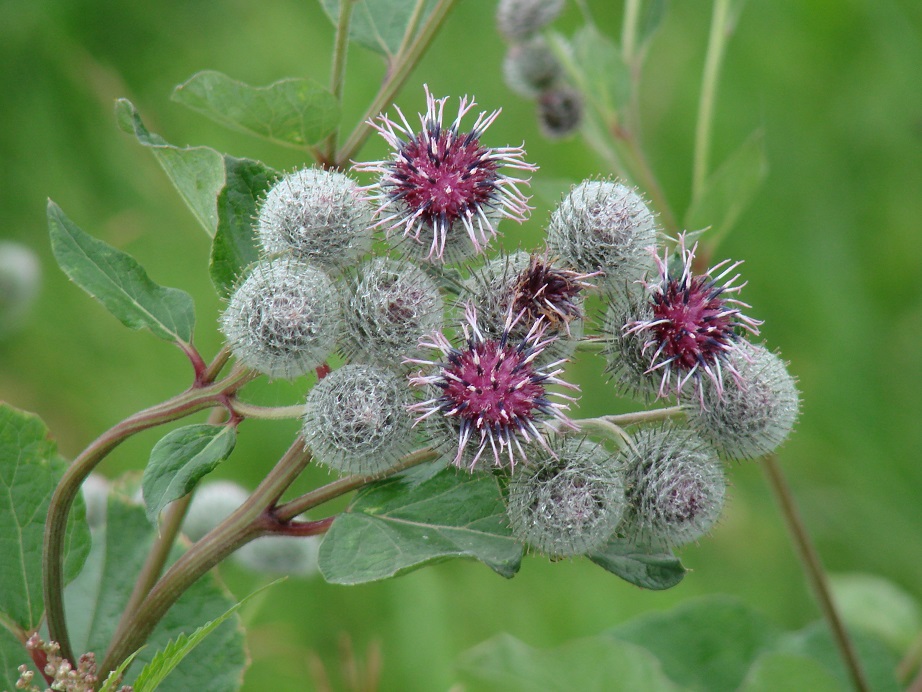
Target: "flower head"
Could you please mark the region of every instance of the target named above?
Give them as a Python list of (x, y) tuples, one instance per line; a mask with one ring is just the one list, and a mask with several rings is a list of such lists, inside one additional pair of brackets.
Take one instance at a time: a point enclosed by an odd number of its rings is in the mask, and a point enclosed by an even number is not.
[(751, 307), (729, 295), (739, 292), (746, 283), (735, 285), (740, 274), (732, 274), (741, 262), (722, 261), (702, 275), (693, 275), (692, 268), (697, 244), (689, 250), (683, 234), (679, 239), (680, 266), (678, 275), (670, 266), (668, 255), (654, 255), (658, 269), (658, 278), (653, 282), (642, 281), (652, 312), (648, 319), (637, 320), (624, 325), (625, 334), (642, 334), (646, 337), (642, 349), (645, 354), (651, 353), (648, 373), (660, 373), (659, 396), (664, 397), (673, 391), (678, 397), (686, 383), (691, 381), (703, 405), (701, 377), (704, 373), (720, 393), (723, 389), (723, 371), (727, 369), (735, 378), (739, 375), (727, 356), (737, 350), (742, 340), (740, 329), (757, 335), (759, 321), (744, 315), (740, 309)]
[[(449, 126), (443, 124), (444, 108), (448, 98), (435, 99), (426, 87), (427, 111), (420, 116), (421, 128), (415, 131), (398, 107), (400, 123), (382, 115), (372, 124), (394, 150), (389, 160), (355, 164), (357, 169), (378, 173), (381, 179), (367, 189), (379, 191), (372, 196), (379, 202), (376, 226), (386, 228), (388, 232), (402, 227), (403, 235), (425, 249), (426, 259), (444, 262), (446, 253), (460, 255), (465, 247), (478, 254), (496, 234), (495, 224), (503, 217), (524, 222), (529, 212), (526, 199), (517, 186), (528, 181), (505, 175), (499, 170), (504, 167), (528, 171), (536, 170), (535, 166), (524, 161), (524, 149), (520, 147), (489, 148), (480, 143), (482, 135), (501, 111), (481, 112), (470, 130), (462, 133), (460, 126), (463, 116), (477, 104), (464, 97), (460, 99), (458, 115)], [(463, 245), (457, 242), (459, 236), (467, 236)]]
[[(437, 371), (429, 375), (419, 373), (410, 378), (410, 385), (427, 388), (432, 394), (431, 398), (411, 406), (410, 410), (420, 413), (417, 423), (434, 416), (442, 419), (443, 430), (457, 439), (457, 452), (453, 463), (473, 470), (487, 448), (491, 449), (495, 466), (505, 466), (503, 456), (507, 456), (509, 469), (527, 458), (522, 443), (536, 442), (549, 450), (545, 437), (535, 424), (550, 417), (572, 427), (563, 412), (569, 404), (550, 402), (551, 394), (571, 402), (573, 397), (548, 391), (548, 386), (554, 384), (571, 389), (579, 388), (560, 379), (562, 359), (540, 368), (535, 361), (554, 337), (544, 338), (546, 322), (538, 319), (520, 341), (509, 336), (517, 319), (510, 314), (501, 337), (497, 339), (486, 338), (479, 325), (476, 309), (468, 304), (462, 329), (465, 343), (462, 348), (454, 348), (442, 332), (435, 332), (420, 345), (441, 351), (444, 361), (410, 359), (406, 361), (432, 367)], [(477, 450), (470, 459), (464, 457), (469, 445)]]

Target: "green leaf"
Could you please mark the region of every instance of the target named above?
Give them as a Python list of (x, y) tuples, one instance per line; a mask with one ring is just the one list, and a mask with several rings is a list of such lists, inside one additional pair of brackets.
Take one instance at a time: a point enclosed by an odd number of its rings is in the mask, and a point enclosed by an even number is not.
[(779, 637), (779, 629), (763, 616), (736, 599), (722, 596), (715, 596), (689, 601), (667, 612), (645, 614), (607, 632), (614, 638), (631, 642), (647, 649), (661, 661), (664, 670), (671, 679), (695, 689), (717, 692), (735, 690), (743, 679), (752, 661), (761, 651), (769, 649)]
[(158, 652), (154, 657), (140, 672), (134, 684), (134, 692), (152, 692), (156, 690), (170, 672), (198, 646), (203, 640), (254, 596), (285, 579), (282, 578), (264, 586), (251, 593), (220, 616), (201, 626), (190, 635), (182, 634), (175, 639), (170, 641), (165, 648)]
[(76, 226), (57, 205), (49, 201), (47, 210), (52, 249), (59, 266), (71, 280), (98, 301), (126, 326), (133, 329), (149, 328), (156, 336), (169, 341), (191, 343), (194, 322), (194, 304), (190, 295), (178, 289), (162, 287), (152, 281), (141, 266), (132, 257), (89, 235)]
[(210, 236), (214, 236), (218, 222), (216, 199), (224, 184), (224, 164), (222, 155), (209, 147), (190, 147), (182, 148), (171, 145), (158, 135), (149, 132), (143, 123), (137, 110), (128, 99), (117, 99), (115, 109), (117, 124), (124, 132), (134, 135), (141, 144), (149, 148), (195, 217)]
[[(392, 57), (397, 53), (410, 22), (416, 2), (408, 0), (360, 0), (354, 3), (350, 23), (350, 40), (376, 52)], [(335, 26), (339, 23), (340, 0), (320, 0), (323, 8)], [(419, 25), (423, 23), (436, 4), (436, 0), (425, 0), (425, 6)]]
[(633, 692), (640, 690), (647, 692), (674, 692), (682, 689), (665, 676), (658, 662), (648, 651), (628, 643), (616, 641), (605, 637), (593, 637), (571, 641), (559, 647), (548, 649), (533, 648), (508, 634), (500, 634), (462, 654), (458, 666), (470, 688), (480, 691), (565, 692), (576, 690), (583, 692)]
[(693, 230), (711, 227), (707, 243), (714, 248), (732, 228), (749, 205), (766, 177), (768, 169), (764, 148), (764, 134), (761, 128), (751, 134), (741, 146), (708, 177), (686, 214), (684, 224), (686, 228)]
[(903, 651), (908, 650), (922, 628), (922, 610), (917, 602), (909, 593), (885, 578), (873, 574), (850, 573), (848, 574), (830, 574), (830, 585), (834, 599), (844, 621), (850, 626), (873, 634), (889, 644), (894, 650)]
[(815, 660), (801, 655), (775, 653), (767, 653), (758, 657), (739, 688), (739, 692), (777, 692), (781, 690), (810, 690), (810, 692), (839, 692), (843, 689), (838, 680), (821, 664)]
[(615, 122), (619, 111), (628, 103), (631, 95), (631, 81), (629, 68), (624, 62), (620, 51), (614, 42), (591, 25), (584, 25), (569, 42), (559, 34), (549, 34), (550, 45), (572, 80), (584, 97), (605, 123)]
[(301, 149), (320, 142), (338, 126), (340, 114), (337, 100), (328, 90), (312, 80), (297, 78), (284, 79), (263, 87), (254, 87), (215, 71), (203, 71), (194, 75), (184, 83), (175, 88), (172, 99), (229, 128), (264, 138), (276, 143)]
[(41, 677), (35, 667), (22, 641), (10, 631), (0, 625), (0, 690), (16, 690), (15, 685), (20, 675), (17, 668), (21, 665), (28, 664), (34, 673), (37, 680)]
[(183, 427), (170, 432), (156, 443), (142, 477), (142, 488), (148, 519), (155, 524), (160, 513), (169, 503), (191, 492), (200, 479), (209, 473), (230, 455), (236, 443), (236, 431), (232, 425), (195, 424)]
[[(106, 525), (93, 534), (93, 546), (83, 571), (65, 590), (65, 606), (73, 647), (77, 651), (104, 652), (108, 645), (156, 535), (143, 510), (114, 488), (109, 498)], [(238, 616), (234, 615), (199, 645), (197, 655), (184, 659), (158, 688), (158, 692), (186, 692), (190, 690), (208, 690), (212, 692), (231, 692), (239, 689), (247, 661), (244, 636)], [(165, 615), (134, 662), (146, 665), (170, 641), (218, 617), (234, 605), (235, 601), (219, 583), (213, 574), (208, 574), (193, 584)], [(170, 554), (170, 563), (184, 551), (177, 545)], [(126, 682), (131, 683), (130, 670)]]
[(247, 267), (259, 258), (258, 240), (252, 223), (257, 214), (259, 197), (270, 188), (277, 176), (277, 172), (256, 161), (225, 156), (226, 183), (217, 200), (219, 220), (212, 247), (210, 270), (211, 278), (220, 296), (226, 296), (230, 294)]
[(121, 681), (125, 672), (140, 652), (140, 649), (130, 655), (109, 674), (98, 692), (117, 692), (117, 686), (121, 686)]
[(502, 576), (511, 577), (518, 571), (523, 549), (511, 536), (499, 485), (493, 476), (482, 474), (471, 475), (449, 468), (414, 488), (397, 479), (389, 479), (372, 484), (359, 493), (347, 511), (336, 519), (321, 544), (319, 562), (321, 572), (329, 583), (354, 584), (384, 579), (408, 572), (425, 564), (456, 557), (477, 558)]
[(639, 26), (639, 38), (638, 42), (641, 47), (641, 50), (645, 50), (666, 16), (669, 4), (669, 0), (650, 0), (644, 4)]
[[(844, 666), (839, 651), (825, 622), (818, 621), (797, 632), (787, 634), (779, 640), (773, 650), (783, 653), (807, 656), (820, 662), (837, 678), (842, 689), (850, 689), (852, 685), (850, 677)], [(897, 692), (902, 689), (894, 676), (899, 658), (879, 639), (858, 630), (849, 629), (849, 634), (865, 674), (869, 688), (877, 692)]]
[[(20, 411), (6, 404), (0, 404), (0, 623), (30, 631), (38, 627), (43, 614), (42, 573), (42, 553), (45, 521), (52, 494), (68, 465), (56, 453), (56, 448), (44, 423), (36, 415)], [(76, 576), (87, 556), (90, 546), (89, 530), (85, 520), (82, 497), (78, 496), (69, 515), (65, 545), (64, 578), (68, 582)]]
[(606, 570), (639, 587), (655, 590), (662, 590), (670, 588), (682, 581), (686, 571), (677, 557), (668, 551), (655, 552), (650, 548), (634, 545), (626, 541), (614, 538), (601, 549), (588, 556), (592, 561)]

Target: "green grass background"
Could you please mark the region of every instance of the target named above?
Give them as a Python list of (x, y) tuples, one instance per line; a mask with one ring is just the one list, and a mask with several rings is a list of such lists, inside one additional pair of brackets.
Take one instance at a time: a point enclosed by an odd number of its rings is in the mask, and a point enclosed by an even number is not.
[[(781, 349), (802, 389), (803, 413), (796, 433), (779, 454), (807, 522), (830, 571), (878, 573), (922, 599), (922, 165), (922, 6), (914, 0), (819, 0), (790, 3), (750, 0), (728, 49), (717, 105), (713, 162), (722, 161), (755, 127), (764, 127), (770, 171), (767, 182), (719, 253), (745, 260), (745, 294), (770, 346)], [(131, 3), (120, 0), (2, 0), (0, 18), (0, 237), (20, 240), (40, 254), (44, 271), (41, 297), (26, 328), (0, 344), (0, 398), (42, 415), (68, 457), (121, 418), (185, 388), (191, 372), (182, 354), (147, 334), (127, 331), (63, 276), (50, 254), (44, 217), (45, 197), (55, 199), (79, 226), (136, 257), (157, 282), (191, 291), (198, 306), (197, 345), (208, 356), (220, 346), (215, 327), (220, 306), (207, 277), (208, 241), (148, 152), (114, 127), (112, 100), (126, 95), (139, 107), (149, 127), (175, 144), (204, 144), (286, 169), (303, 163), (298, 154), (223, 129), (169, 101), (170, 89), (199, 69), (216, 69), (255, 85), (298, 74), (327, 81), (332, 29), (316, 2), (301, 0)], [(338, 635), (348, 633), (359, 649), (378, 639), (383, 651), (382, 690), (446, 690), (456, 677), (452, 665), (459, 652), (502, 630), (541, 647), (595, 633), (638, 613), (662, 609), (699, 594), (733, 593), (788, 628), (818, 617), (759, 466), (752, 462), (732, 465), (730, 502), (713, 535), (681, 552), (691, 572), (679, 587), (664, 593), (639, 591), (587, 562), (526, 558), (519, 576), (507, 582), (477, 563), (449, 562), (390, 582), (350, 588), (294, 579), (274, 589), (253, 617), (247, 690), (311, 690), (306, 653), (313, 649), (331, 670), (336, 667)], [(487, 144), (527, 143), (528, 159), (541, 165), (537, 179), (582, 179), (605, 171), (579, 139), (550, 144), (537, 133), (531, 104), (510, 93), (499, 79), (503, 47), (492, 24), (493, 2), (462, 1), (397, 101), (410, 113), (421, 107), (423, 82), (437, 94), (474, 94), (483, 108), (504, 107)], [(680, 213), (687, 206), (697, 97), (710, 17), (709, 2), (677, 0), (653, 44), (642, 95), (646, 146), (671, 200)], [(236, 453), (217, 474), (254, 484), (288, 445), (296, 424), (245, 422)], [(356, 47), (350, 52), (344, 123), (355, 123), (382, 74), (378, 56)], [(119, 448), (103, 466), (105, 474), (142, 468), (158, 432), (140, 435)], [(585, 383), (585, 415), (623, 408), (588, 365), (573, 373)], [(506, 244), (536, 244), (550, 209), (540, 200), (532, 218), (521, 230), (507, 228)], [(262, 399), (284, 405), (302, 397), (301, 385), (266, 388)], [(617, 35), (619, 9), (597, 1), (601, 27)], [(225, 577), (242, 595), (254, 582), (230, 569)], [(368, 143), (361, 157), (378, 158), (384, 149), (378, 141)], [(560, 26), (572, 30), (579, 18), (571, 5)], [(314, 470), (304, 484), (327, 476)]]

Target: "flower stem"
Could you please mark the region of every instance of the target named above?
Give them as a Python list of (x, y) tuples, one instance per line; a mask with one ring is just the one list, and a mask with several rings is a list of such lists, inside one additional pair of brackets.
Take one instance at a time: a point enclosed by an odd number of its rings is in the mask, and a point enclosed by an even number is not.
[(637, 37), (640, 12), (640, 0), (626, 0), (624, 7), (624, 17), (622, 25), (621, 41), (622, 55), (622, 59), (625, 64), (629, 66), (633, 66), (635, 55), (637, 48)]
[(601, 419), (613, 424), (622, 426), (626, 425), (637, 424), (666, 420), (683, 414), (684, 410), (682, 406), (674, 406), (665, 408), (649, 410), (625, 414), (610, 415), (602, 416)]
[(333, 163), (338, 167), (344, 167), (357, 153), (373, 130), (369, 121), (390, 104), (428, 47), (456, 0), (438, 0), (417, 34), (394, 59), (392, 67), (371, 104), (358, 124), (344, 145), (337, 154)]
[(771, 453), (762, 459), (766, 475), (780, 508), (792, 540), (795, 546), (806, 574), (826, 620), (831, 630), (837, 647), (854, 685), (859, 692), (866, 692), (869, 687), (853, 644), (846, 630), (832, 598), (826, 574), (819, 556), (812, 542), (800, 515), (789, 487), (775, 455)]
[[(341, 0), (340, 9), (335, 37), (330, 82), (330, 90), (338, 105), (341, 105), (349, 40), (349, 30), (352, 12), (355, 0)], [(338, 130), (338, 126), (327, 138), (323, 145), (324, 157), (328, 162), (333, 158), (336, 149)]]
[(696, 200), (702, 191), (708, 171), (714, 107), (720, 70), (728, 35), (728, 24), (730, 5), (730, 0), (714, 0), (713, 13), (702, 81), (695, 138), (692, 183), (692, 200)]
[(294, 419), (301, 417), (304, 412), (304, 404), (276, 407), (269, 407), (250, 404), (234, 399), (230, 401), (230, 406), (237, 415), (246, 418), (269, 419), (273, 420)]
[(223, 404), (226, 398), (256, 375), (246, 370), (237, 370), (220, 382), (206, 386), (194, 387), (164, 402), (133, 415), (118, 424), (93, 441), (69, 466), (55, 490), (50, 503), (45, 528), (43, 552), (43, 592), (50, 639), (59, 643), (63, 658), (74, 661), (65, 620), (63, 602), (63, 555), (67, 519), (74, 500), (83, 482), (100, 462), (114, 449), (125, 440), (136, 433), (189, 415), (203, 409)]
[(214, 566), (244, 544), (268, 532), (261, 520), (266, 509), (272, 507), (310, 461), (311, 455), (304, 445), (304, 440), (299, 436), (275, 466), (245, 502), (213, 530), (196, 543), (172, 565), (154, 586), (135, 612), (121, 623), (99, 668), (101, 679), (141, 646), (168, 610), (189, 587)]

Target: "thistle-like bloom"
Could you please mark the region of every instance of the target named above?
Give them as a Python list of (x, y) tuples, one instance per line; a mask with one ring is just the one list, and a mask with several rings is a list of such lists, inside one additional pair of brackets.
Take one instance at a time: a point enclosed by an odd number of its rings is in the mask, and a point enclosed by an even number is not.
[[(553, 417), (565, 426), (574, 427), (563, 412), (569, 407), (567, 403), (552, 403), (548, 397), (552, 395), (573, 402), (573, 397), (547, 390), (548, 386), (555, 385), (575, 390), (579, 388), (560, 379), (562, 359), (541, 368), (535, 362), (554, 337), (543, 338), (547, 323), (543, 320), (536, 321), (521, 340), (509, 336), (517, 320), (510, 314), (499, 339), (486, 338), (479, 325), (476, 309), (468, 304), (462, 329), (465, 343), (462, 348), (455, 348), (442, 332), (436, 332), (420, 341), (422, 346), (440, 351), (444, 359), (440, 361), (409, 359), (405, 361), (435, 368), (435, 374), (418, 373), (409, 379), (411, 386), (425, 387), (432, 397), (410, 406), (410, 410), (420, 413), (416, 423), (432, 418), (437, 445), (448, 440), (449, 436), (457, 440), (457, 452), (452, 463), (474, 470), (485, 450), (491, 449), (495, 466), (512, 468), (519, 462), (528, 459), (522, 444), (535, 442), (550, 451), (543, 433), (536, 424)], [(476, 450), (473, 454), (465, 454), (471, 446)]]
[(535, 166), (524, 161), (524, 149), (520, 147), (489, 148), (481, 144), (481, 137), (499, 114), (499, 110), (480, 113), (470, 131), (462, 132), (460, 126), (463, 116), (477, 104), (466, 97), (461, 98), (457, 118), (447, 128), (443, 123), (444, 106), (449, 97), (435, 99), (426, 87), (427, 112), (420, 116), (421, 128), (417, 133), (397, 107), (400, 123), (383, 115), (378, 117), (379, 123), (371, 123), (394, 150), (390, 158), (380, 161), (356, 164), (356, 169), (380, 174), (380, 180), (368, 188), (379, 205), (376, 225), (390, 232), (401, 228), (404, 236), (422, 247), (429, 261), (452, 261), (482, 250), (496, 233), (496, 224), (502, 216), (522, 223), (528, 216), (527, 200), (517, 186), (529, 182), (524, 179), (507, 176), (499, 170), (504, 167), (528, 171), (536, 170)]
[(692, 268), (697, 244), (688, 250), (684, 234), (679, 239), (680, 268), (678, 276), (670, 265), (668, 254), (654, 255), (658, 270), (658, 278), (653, 282), (642, 281), (652, 312), (649, 319), (636, 320), (623, 326), (625, 334), (644, 335), (643, 354), (651, 354), (648, 372), (660, 374), (659, 396), (664, 397), (671, 393), (681, 396), (682, 389), (690, 380), (703, 406), (701, 382), (702, 372), (712, 382), (718, 393), (722, 393), (724, 370), (738, 378), (738, 372), (728, 359), (729, 354), (737, 350), (742, 340), (741, 331), (758, 334), (760, 322), (743, 314), (740, 308), (749, 309), (749, 305), (729, 296), (738, 293), (745, 284), (735, 284), (741, 275), (732, 273), (742, 262), (722, 261), (702, 275), (693, 275)]

